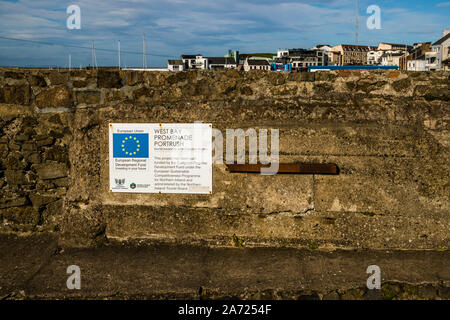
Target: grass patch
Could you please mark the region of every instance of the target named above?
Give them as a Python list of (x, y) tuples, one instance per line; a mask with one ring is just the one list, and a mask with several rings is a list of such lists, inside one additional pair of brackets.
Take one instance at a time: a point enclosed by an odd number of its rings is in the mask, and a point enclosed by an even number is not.
[(244, 241), (241, 239), (235, 234), (233, 234), (233, 242), (236, 247), (244, 247)]

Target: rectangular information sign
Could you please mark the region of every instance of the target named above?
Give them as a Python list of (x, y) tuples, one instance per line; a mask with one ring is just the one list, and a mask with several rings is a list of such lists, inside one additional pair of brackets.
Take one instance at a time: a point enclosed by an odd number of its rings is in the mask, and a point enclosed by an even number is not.
[(109, 128), (109, 144), (110, 192), (143, 193), (171, 193), (208, 194), (212, 193), (212, 125), (200, 123), (186, 124), (157, 124), (135, 123), (110, 123)]

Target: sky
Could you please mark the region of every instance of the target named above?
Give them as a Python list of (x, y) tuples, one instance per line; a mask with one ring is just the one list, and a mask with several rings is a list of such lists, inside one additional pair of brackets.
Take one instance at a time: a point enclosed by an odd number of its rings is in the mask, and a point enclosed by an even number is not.
[[(359, 22), (359, 44), (376, 45), (380, 42), (403, 43), (410, 44), (427, 41), (436, 42), (442, 35), (442, 31), (450, 26), (450, 1), (436, 0), (359, 0), (359, 10), (356, 9), (356, 0), (168, 0), (90, 0), (71, 1), (50, 0), (0, 0), (0, 66), (45, 67), (51, 66), (68, 67), (70, 54), (72, 67), (86, 66), (92, 64), (91, 45), (95, 41), (97, 64), (103, 66), (118, 66), (117, 44), (120, 39), (121, 51), (121, 67), (142, 67), (142, 37), (145, 33), (148, 66), (157, 67), (167, 66), (167, 59), (176, 59), (182, 54), (202, 54), (206, 56), (223, 56), (230, 50), (238, 50), (242, 53), (269, 52), (276, 53), (277, 49), (294, 48), (310, 48), (318, 44), (355, 44), (355, 17), (358, 10)], [(65, 10), (71, 5), (79, 5), (81, 14), (81, 29), (68, 29), (66, 23), (69, 16)], [(370, 15), (366, 10), (371, 4), (381, 8), (381, 29), (368, 29), (366, 22)], [(4, 38), (20, 39), (34, 42), (18, 41)]]

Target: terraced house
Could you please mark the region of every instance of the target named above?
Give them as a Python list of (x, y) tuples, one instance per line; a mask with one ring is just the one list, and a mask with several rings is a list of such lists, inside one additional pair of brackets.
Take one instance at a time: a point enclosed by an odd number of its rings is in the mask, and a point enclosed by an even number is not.
[(377, 50), (378, 48), (373, 46), (353, 45), (342, 44), (333, 47), (331, 51), (340, 53), (339, 60), (339, 65), (366, 65), (368, 57), (368, 52)]

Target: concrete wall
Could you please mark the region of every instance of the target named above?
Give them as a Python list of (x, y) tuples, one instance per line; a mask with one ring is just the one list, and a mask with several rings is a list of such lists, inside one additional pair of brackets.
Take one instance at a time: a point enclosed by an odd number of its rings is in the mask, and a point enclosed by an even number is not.
[[(88, 246), (113, 238), (119, 239), (142, 238), (168, 242), (232, 246), (303, 246), (314, 248), (431, 249), (450, 247), (449, 156), (449, 73), (351, 72), (297, 73), (210, 71), (169, 73), (101, 70), (76, 70), (70, 71), (0, 69), (0, 190), (0, 219), (2, 232), (57, 232), (63, 245)], [(226, 128), (280, 128), (280, 161), (333, 162), (341, 168), (339, 176), (301, 175), (281, 175), (269, 176), (229, 173), (223, 165), (213, 165), (213, 195), (116, 194), (108, 191), (108, 122), (183, 123), (195, 121), (210, 122), (224, 133)]]

